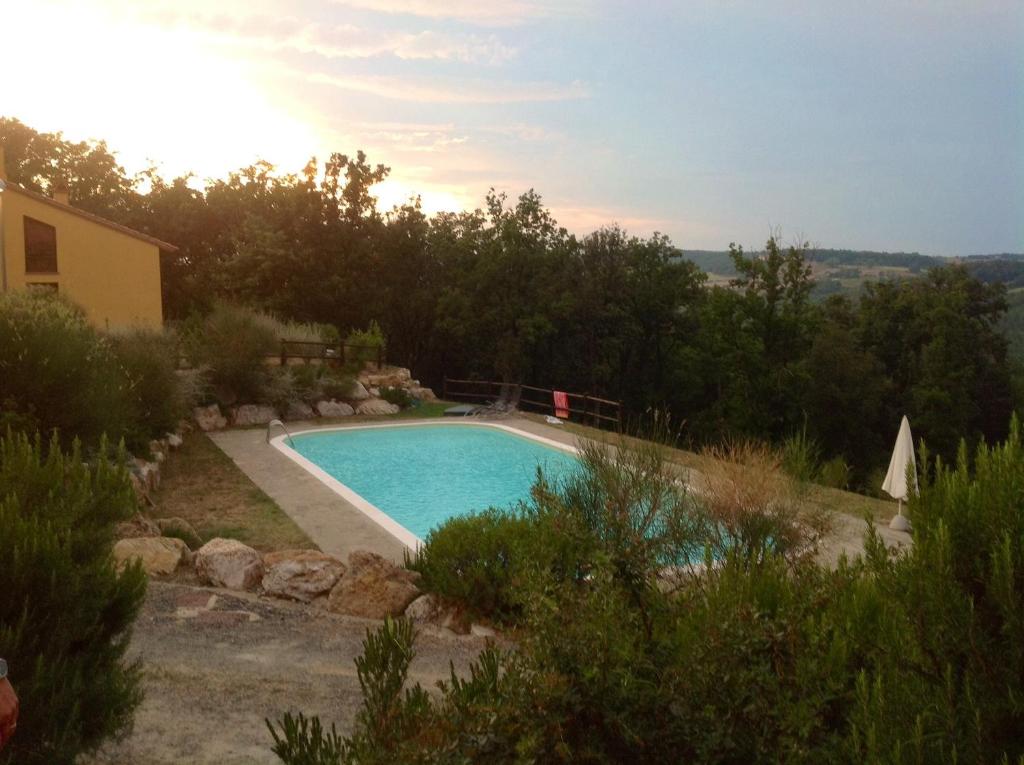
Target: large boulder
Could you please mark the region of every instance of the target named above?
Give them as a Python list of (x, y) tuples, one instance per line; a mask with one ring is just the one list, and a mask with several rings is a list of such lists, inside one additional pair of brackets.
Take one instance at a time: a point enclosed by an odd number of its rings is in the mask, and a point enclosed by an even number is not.
[(262, 580), (263, 589), (267, 594), (307, 602), (330, 592), (346, 570), (344, 563), (334, 557), (315, 550), (286, 550), (266, 554), (263, 559), (265, 573)]
[(264, 571), (262, 558), (256, 550), (236, 540), (221, 538), (215, 538), (201, 547), (195, 554), (195, 567), (200, 580), (211, 585), (240, 590), (253, 590), (260, 584)]
[(162, 536), (174, 537), (182, 540), (191, 549), (197, 549), (203, 545), (202, 539), (191, 524), (185, 519), (179, 517), (157, 518), (156, 523)]
[(217, 403), (204, 407), (196, 407), (193, 411), (193, 418), (200, 429), (206, 432), (223, 428), (227, 426), (227, 421), (223, 416)]
[(347, 400), (356, 402), (365, 400), (370, 398), (370, 394), (362, 383), (362, 382), (357, 381), (352, 384), (351, 389), (346, 396)]
[(133, 560), (140, 560), (145, 571), (149, 574), (168, 575), (173, 573), (177, 567), (191, 558), (191, 554), (186, 544), (177, 538), (157, 537), (139, 537), (119, 540), (114, 546), (113, 553), (114, 560), (119, 567), (123, 567)]
[(311, 419), (315, 416), (312, 407), (308, 404), (302, 401), (289, 401), (286, 408), (285, 419), (290, 420), (306, 420)]
[(412, 381), (410, 370), (405, 368), (387, 366), (381, 371), (366, 369), (359, 376), (359, 381), (367, 387), (408, 387)]
[(371, 398), (359, 404), (356, 409), (356, 413), (362, 415), (387, 415), (396, 413), (400, 411), (400, 407), (378, 398)]
[(346, 403), (333, 400), (329, 401), (325, 400), (317, 403), (315, 408), (318, 414), (323, 417), (333, 418), (350, 416), (354, 414), (354, 408)]
[(331, 591), (328, 600), (328, 609), (337, 613), (376, 619), (400, 615), (421, 594), (418, 588), (419, 574), (395, 565), (379, 555), (365, 551), (355, 551), (349, 555), (348, 568)]
[(266, 425), (272, 420), (277, 418), (277, 412), (273, 407), (260, 405), (248, 404), (237, 407), (233, 412), (233, 421), (236, 426)]
[(424, 401), (429, 402), (438, 400), (436, 396), (431, 388), (416, 385), (408, 388), (407, 392), (411, 397), (420, 401)]
[(161, 536), (161, 531), (157, 523), (144, 516), (140, 513), (136, 513), (130, 520), (119, 523), (115, 528), (115, 534), (118, 538), (127, 539), (125, 538), (157, 537)]

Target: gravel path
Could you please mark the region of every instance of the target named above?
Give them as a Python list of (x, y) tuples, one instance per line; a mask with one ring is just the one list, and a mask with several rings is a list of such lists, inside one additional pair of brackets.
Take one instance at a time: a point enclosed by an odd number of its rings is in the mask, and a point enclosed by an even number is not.
[[(134, 732), (124, 741), (108, 747), (90, 762), (97, 764), (216, 763), (220, 765), (280, 762), (269, 749), (271, 738), (263, 720), (291, 710), (320, 715), (325, 724), (336, 723), (340, 731), (348, 731), (362, 699), (353, 661), (360, 652), (366, 630), (377, 622), (338, 616), (318, 609), (209, 588), (151, 581), (146, 601), (136, 625), (130, 655), (142, 657), (145, 669), (145, 699), (135, 715)], [(430, 629), (421, 631), (411, 677), (428, 688), (449, 675), (449, 661), (461, 672), (486, 643), (482, 638), (447, 635)]]

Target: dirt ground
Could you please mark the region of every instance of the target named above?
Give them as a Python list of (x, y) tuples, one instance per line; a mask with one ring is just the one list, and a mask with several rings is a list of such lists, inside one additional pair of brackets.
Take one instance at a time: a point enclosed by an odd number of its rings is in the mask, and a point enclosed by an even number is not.
[[(133, 733), (87, 762), (93, 765), (160, 765), (171, 763), (233, 765), (280, 762), (270, 749), (271, 737), (263, 719), (277, 719), (287, 710), (319, 715), (327, 726), (334, 723), (346, 733), (362, 700), (354, 664), (368, 627), (376, 627), (377, 622), (335, 615), (318, 609), (227, 591), (151, 580), (144, 608), (136, 623), (129, 655), (143, 659), (145, 699), (136, 713)], [(485, 645), (483, 637), (444, 635), (435, 630), (421, 630), (410, 678), (428, 688), (449, 676), (449, 661), (461, 672)]]

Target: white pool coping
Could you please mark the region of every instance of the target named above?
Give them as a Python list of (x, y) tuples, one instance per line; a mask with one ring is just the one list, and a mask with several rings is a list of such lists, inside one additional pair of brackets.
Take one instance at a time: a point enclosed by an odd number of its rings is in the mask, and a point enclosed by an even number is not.
[(416, 552), (425, 542), (351, 488), (329, 474), (322, 468), (285, 443), (289, 438), (309, 434), (342, 431), (394, 428), (439, 427), (485, 427), (500, 430), (579, 457), (579, 448), (497, 422), (455, 420), (450, 421), (391, 422), (387, 423), (346, 425), (303, 429), (290, 434), (282, 434), (269, 441), (273, 447), (318, 479), (330, 489), (385, 530), (412, 552)]

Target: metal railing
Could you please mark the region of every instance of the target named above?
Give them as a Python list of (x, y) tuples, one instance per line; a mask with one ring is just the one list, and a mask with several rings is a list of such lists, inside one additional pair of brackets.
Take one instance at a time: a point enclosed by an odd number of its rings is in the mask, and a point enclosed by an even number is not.
[[(511, 385), (519, 388), (518, 406), (524, 410), (555, 415), (554, 390), (523, 384), (512, 384), (495, 381), (457, 379), (444, 377), (442, 400), (468, 400), (474, 402), (499, 400)], [(569, 402), (568, 417), (589, 425), (622, 428), (622, 406), (621, 402), (594, 396), (588, 393), (566, 392)]]

